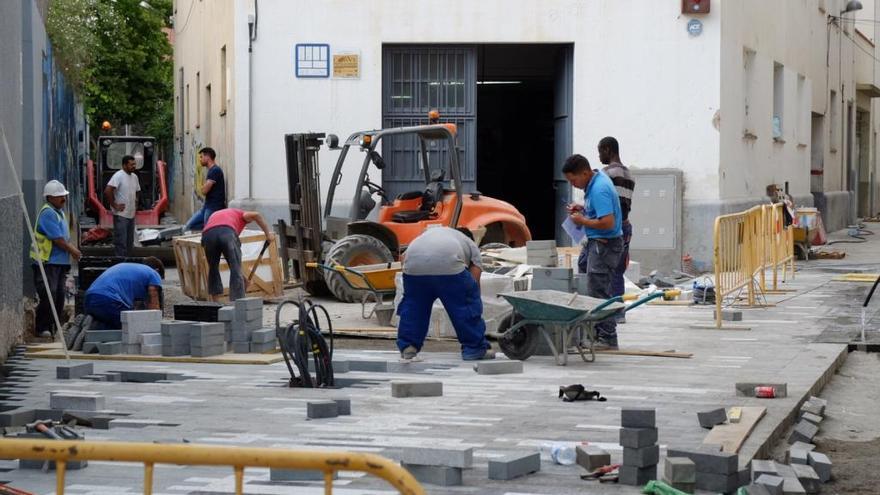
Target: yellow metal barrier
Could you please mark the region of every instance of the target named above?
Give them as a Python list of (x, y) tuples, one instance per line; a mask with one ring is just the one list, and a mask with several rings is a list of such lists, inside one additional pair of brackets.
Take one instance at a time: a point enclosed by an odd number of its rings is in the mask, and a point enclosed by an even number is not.
[(0, 459), (31, 459), (56, 461), (56, 495), (64, 495), (66, 467), (68, 461), (91, 460), (144, 463), (144, 495), (152, 494), (154, 464), (200, 465), (205, 466), (232, 466), (235, 474), (235, 494), (242, 494), (244, 469), (248, 467), (266, 467), (273, 468), (323, 471), (325, 494), (332, 494), (333, 472), (340, 470), (365, 472), (383, 479), (404, 495), (425, 495), (425, 491), (408, 471), (386, 458), (372, 454), (342, 452), (300, 451), (266, 448), (228, 447), (209, 445), (46, 440), (36, 439), (0, 439)]

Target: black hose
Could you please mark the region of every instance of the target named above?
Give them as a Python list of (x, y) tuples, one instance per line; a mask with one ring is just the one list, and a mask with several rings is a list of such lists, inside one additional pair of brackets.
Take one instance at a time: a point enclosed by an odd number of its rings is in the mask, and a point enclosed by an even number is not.
[[(304, 387), (308, 388), (325, 387), (333, 387), (335, 383), (332, 367), (333, 339), (332, 324), (327, 311), (323, 306), (314, 303), (307, 298), (299, 301), (283, 301), (276, 309), (276, 336), (279, 342), (282, 354), (291, 376), (289, 383), (290, 387)], [(296, 320), (283, 328), (280, 323), (280, 314), (281, 308), (288, 304), (296, 305), (298, 311)], [(320, 321), (318, 317), (318, 307), (324, 314), (330, 338), (329, 347), (321, 332)], [(315, 364), (315, 379), (313, 382), (309, 369), (310, 360)]]
[(863, 307), (867, 307), (868, 304), (875, 290), (880, 282), (880, 278), (879, 276), (872, 286), (863, 304)]

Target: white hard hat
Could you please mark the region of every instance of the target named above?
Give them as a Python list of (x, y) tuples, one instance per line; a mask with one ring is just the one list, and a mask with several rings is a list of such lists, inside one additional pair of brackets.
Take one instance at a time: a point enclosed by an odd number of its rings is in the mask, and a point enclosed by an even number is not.
[(70, 193), (66, 189), (62, 183), (56, 180), (49, 180), (44, 187), (43, 192), (44, 196), (51, 196), (55, 197), (60, 196), (66, 196)]

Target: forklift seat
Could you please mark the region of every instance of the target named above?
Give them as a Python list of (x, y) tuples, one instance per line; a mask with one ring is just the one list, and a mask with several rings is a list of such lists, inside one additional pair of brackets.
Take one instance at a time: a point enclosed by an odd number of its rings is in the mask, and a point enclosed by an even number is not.
[[(433, 211), (437, 203), (441, 202), (444, 192), (443, 184), (445, 177), (445, 171), (441, 169), (431, 172), (430, 180), (425, 191), (421, 194), (422, 201), (419, 210), (414, 210), (397, 212), (392, 215), (392, 221), (398, 223), (415, 223), (430, 218), (434, 213)], [(399, 199), (413, 199), (419, 196), (413, 196), (414, 191), (399, 196)]]

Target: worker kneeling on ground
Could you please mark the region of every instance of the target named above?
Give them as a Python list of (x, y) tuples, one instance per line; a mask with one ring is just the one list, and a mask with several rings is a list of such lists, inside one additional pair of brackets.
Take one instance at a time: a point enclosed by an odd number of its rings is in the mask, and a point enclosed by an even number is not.
[(404, 294), (398, 309), (399, 321), (397, 344), (404, 362), (416, 361), (427, 334), (434, 301), (439, 298), (450, 318), (461, 346), (463, 360), (494, 359), (494, 353), (485, 337), (486, 326), (482, 316), (482, 304), (479, 283), (482, 270), (480, 250), (474, 242), (470, 230), (463, 228), (434, 227), (426, 230), (410, 244), (406, 251), (403, 264), (403, 276)]
[(85, 295), (84, 309), (86, 314), (93, 317), (104, 329), (121, 329), (121, 312), (140, 309), (162, 310), (161, 282), (164, 277), (164, 267), (161, 261), (154, 257), (147, 257), (142, 263), (120, 263), (111, 267), (102, 273), (90, 286)]
[(245, 297), (246, 287), (246, 282), (241, 269), (242, 260), (240, 235), (246, 225), (251, 222), (256, 222), (265, 233), (267, 242), (271, 241), (273, 235), (265, 220), (257, 211), (245, 211), (233, 208), (225, 208), (212, 213), (204, 227), (201, 240), (209, 267), (208, 280), (208, 287), (212, 300), (216, 301), (223, 293), (223, 287), (219, 267), (221, 253), (225, 259), (230, 271), (230, 279), (229, 300), (233, 301)]

